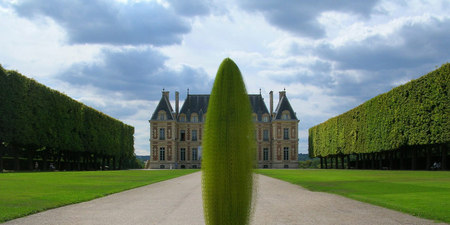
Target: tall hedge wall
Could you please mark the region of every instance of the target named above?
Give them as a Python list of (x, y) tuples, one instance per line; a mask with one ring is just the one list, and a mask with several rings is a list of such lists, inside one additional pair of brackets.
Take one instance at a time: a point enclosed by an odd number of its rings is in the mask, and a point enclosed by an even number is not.
[(450, 142), (450, 99), (449, 95), (450, 83), (450, 64), (446, 63), (438, 69), (410, 82), (395, 88), (388, 92), (377, 96), (349, 111), (326, 121), (309, 129), (309, 153), (311, 157), (345, 154), (380, 152), (380, 151), (397, 149), (403, 146), (442, 144)]
[(51, 89), (14, 71), (5, 70), (0, 65), (0, 144), (18, 146), (29, 149), (36, 149), (44, 147), (58, 151), (81, 152), (93, 153), (101, 155), (122, 158), (131, 157), (134, 153), (134, 127), (125, 124), (77, 101), (57, 91)]

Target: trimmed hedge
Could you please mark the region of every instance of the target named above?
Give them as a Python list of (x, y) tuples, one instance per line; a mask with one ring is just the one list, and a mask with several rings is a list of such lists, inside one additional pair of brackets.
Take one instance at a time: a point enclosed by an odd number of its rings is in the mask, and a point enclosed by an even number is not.
[(81, 152), (113, 157), (124, 160), (134, 155), (134, 128), (83, 104), (57, 91), (51, 89), (14, 71), (6, 70), (0, 66), (0, 145), (36, 150), (44, 148), (59, 152)]
[(450, 98), (449, 94), (450, 84), (450, 64), (446, 63), (438, 69), (410, 82), (395, 88), (388, 92), (377, 96), (349, 111), (326, 121), (309, 129), (309, 157), (324, 157), (330, 155), (377, 152), (398, 149), (404, 146), (443, 144), (450, 142)]

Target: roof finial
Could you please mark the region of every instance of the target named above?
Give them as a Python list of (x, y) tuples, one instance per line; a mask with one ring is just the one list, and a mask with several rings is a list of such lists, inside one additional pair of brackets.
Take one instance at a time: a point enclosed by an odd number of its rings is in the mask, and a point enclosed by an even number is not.
[(261, 95), (261, 87), (259, 90), (259, 94)]
[(163, 91), (164, 93), (165, 89), (164, 87), (162, 91)]
[(285, 87), (284, 90), (285, 91), (286, 91)]
[(187, 90), (187, 95), (189, 95), (189, 87)]

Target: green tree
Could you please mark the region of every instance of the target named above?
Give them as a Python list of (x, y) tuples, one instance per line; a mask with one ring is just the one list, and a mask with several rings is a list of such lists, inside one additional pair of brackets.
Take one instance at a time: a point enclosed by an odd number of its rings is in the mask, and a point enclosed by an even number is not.
[(221, 64), (217, 73), (210, 97), (205, 126), (205, 133), (203, 145), (202, 178), (202, 187), (205, 222), (212, 225), (223, 224), (248, 224), (250, 218), (253, 186), (253, 173), (255, 152), (253, 126), (251, 119), (251, 107), (243, 79), (238, 67), (231, 59), (227, 58)]

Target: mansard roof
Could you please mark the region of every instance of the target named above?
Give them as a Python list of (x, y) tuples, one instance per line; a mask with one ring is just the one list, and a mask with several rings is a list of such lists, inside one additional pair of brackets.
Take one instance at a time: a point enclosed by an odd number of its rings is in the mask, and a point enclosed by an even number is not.
[(296, 114), (292, 108), (287, 98), (286, 94), (283, 94), (276, 108), (274, 114), (275, 112), (274, 120), (281, 120), (282, 112), (286, 110), (289, 111), (290, 115), (290, 118), (294, 120), (298, 120), (298, 117), (297, 119)]
[(206, 113), (208, 105), (210, 95), (191, 95), (189, 94), (184, 102), (180, 112), (180, 114), (182, 113), (186, 115), (187, 119), (187, 121), (190, 121), (190, 115), (193, 113), (197, 113), (199, 117), (199, 121), (204, 122), (203, 119), (203, 114)]
[(169, 100), (167, 96), (163, 94), (158, 105), (157, 106), (151, 118), (151, 120), (157, 120), (158, 118), (158, 114), (161, 110), (165, 111), (167, 116), (167, 120), (174, 120), (173, 114), (174, 112)]
[(248, 96), (251, 104), (252, 110), (253, 113), (257, 114), (258, 120), (259, 121), (263, 120), (262, 119), (262, 115), (265, 114), (269, 115), (269, 112), (264, 102), (264, 100), (261, 95), (262, 94), (253, 94)]
[[(184, 102), (180, 112), (186, 115), (188, 121), (190, 121), (190, 115), (193, 113), (197, 113), (199, 117), (199, 121), (203, 122), (203, 116), (207, 111), (209, 99), (210, 95), (191, 95), (189, 94)], [(262, 116), (264, 113), (269, 114), (268, 110), (261, 95), (262, 94), (252, 94), (254, 95), (249, 95), (249, 99), (252, 107), (252, 112), (258, 114), (258, 120), (262, 120)]]

